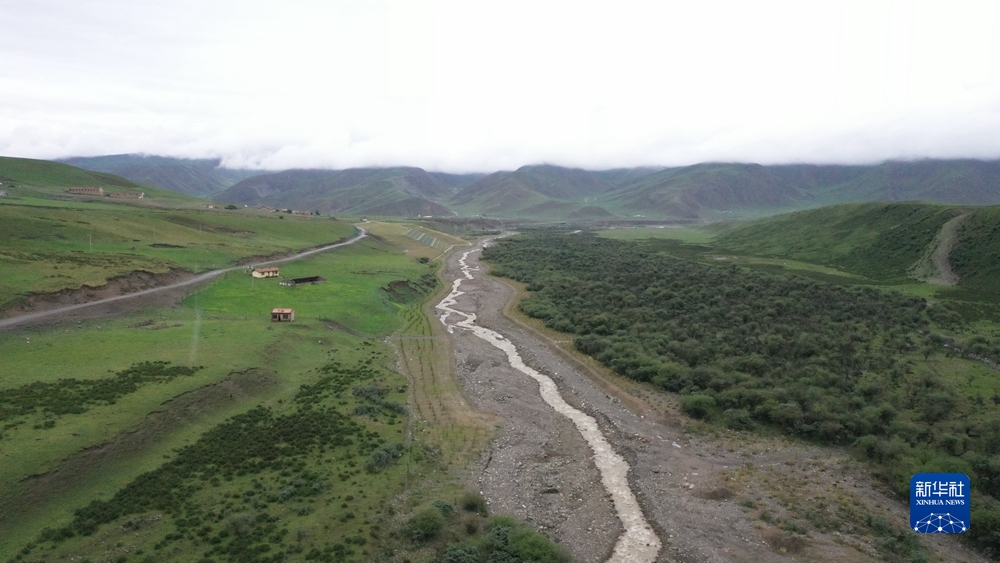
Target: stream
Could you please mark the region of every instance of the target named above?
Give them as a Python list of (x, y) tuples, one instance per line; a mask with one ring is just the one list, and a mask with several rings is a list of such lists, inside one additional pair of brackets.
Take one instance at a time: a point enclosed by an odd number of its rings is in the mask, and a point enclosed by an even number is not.
[[(561, 395), (554, 381), (549, 377), (533, 369), (525, 364), (515, 345), (499, 333), (476, 325), (477, 315), (456, 310), (457, 298), (465, 293), (460, 289), (463, 280), (473, 280), (472, 268), (466, 262), (470, 254), (481, 251), (481, 247), (463, 253), (459, 263), (463, 275), (453, 282), (451, 292), (435, 307), (443, 311), (439, 318), (450, 333), (456, 328), (466, 330), (504, 352), (511, 366), (538, 382), (541, 398), (557, 412), (572, 421), (593, 452), (593, 460), (601, 476), (602, 485), (611, 497), (617, 516), (624, 528), (614, 547), (609, 563), (649, 563), (654, 562), (661, 548), (661, 542), (644, 516), (627, 478), (630, 467), (626, 460), (615, 451), (601, 431), (595, 418), (567, 403)], [(449, 326), (448, 319), (454, 314), (465, 318)]]

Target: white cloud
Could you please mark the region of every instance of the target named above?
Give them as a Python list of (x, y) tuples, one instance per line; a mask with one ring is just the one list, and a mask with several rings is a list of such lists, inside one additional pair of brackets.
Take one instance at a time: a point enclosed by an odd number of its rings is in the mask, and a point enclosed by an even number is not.
[(664, 3), (391, 1), (177, 2), (154, 4), (109, 0), (0, 2), (7, 24), (0, 45), (0, 154), (44, 158), (134, 152), (196, 157), (219, 156), (231, 165), (277, 168), (407, 164), (454, 171), (508, 169), (527, 163), (546, 162), (591, 168), (733, 160), (764, 162), (862, 162), (911, 157), (1000, 157), (998, 6), (996, 2), (670, 2)]

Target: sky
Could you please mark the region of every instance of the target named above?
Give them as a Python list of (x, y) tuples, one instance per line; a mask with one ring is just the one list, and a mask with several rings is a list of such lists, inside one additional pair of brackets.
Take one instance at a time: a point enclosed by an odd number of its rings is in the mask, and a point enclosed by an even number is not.
[(890, 159), (955, 158), (1000, 159), (1000, 2), (931, 1), (657, 2), (436, 1), (176, 0), (161, 3), (123, 0), (0, 0), (0, 155), (46, 159), (128, 153), (222, 159), (224, 166), (272, 169), (408, 165), (446, 172), (485, 172), (541, 163), (595, 169), (636, 166), (675, 166), (710, 161), (773, 163), (872, 163)]

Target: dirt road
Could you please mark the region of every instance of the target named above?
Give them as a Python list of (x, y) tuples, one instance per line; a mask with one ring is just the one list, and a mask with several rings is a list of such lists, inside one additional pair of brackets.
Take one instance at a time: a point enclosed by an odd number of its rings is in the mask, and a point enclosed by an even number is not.
[[(133, 301), (160, 294), (175, 293), (180, 289), (189, 288), (215, 278), (227, 272), (246, 268), (245, 264), (228, 268), (210, 271), (188, 279), (135, 292), (51, 309), (0, 320), (0, 330), (29, 324), (52, 317), (64, 315), (85, 309), (94, 309), (105, 308), (116, 309), (114, 305), (126, 301)], [(294, 261), (308, 256), (356, 243), (368, 236), (368, 230), (358, 227), (358, 234), (344, 242), (323, 246), (282, 258), (260, 262), (255, 262), (254, 266), (276, 265)], [(116, 310), (108, 312), (119, 312)]]

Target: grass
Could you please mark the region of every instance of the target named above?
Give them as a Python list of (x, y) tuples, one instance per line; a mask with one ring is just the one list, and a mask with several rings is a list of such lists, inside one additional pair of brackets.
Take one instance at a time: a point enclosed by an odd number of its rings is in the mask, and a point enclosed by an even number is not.
[(638, 240), (656, 238), (677, 240), (685, 243), (700, 244), (710, 243), (717, 235), (711, 230), (701, 227), (684, 227), (670, 226), (650, 227), (637, 227), (613, 229), (598, 232), (598, 236), (622, 240)]
[[(106, 498), (141, 473), (156, 468), (173, 449), (194, 442), (205, 430), (258, 404), (285, 405), (301, 384), (316, 380), (316, 369), (332, 356), (345, 364), (368, 361), (388, 367), (393, 361), (390, 350), (370, 339), (399, 331), (404, 321), (402, 313), (414, 306), (396, 303), (381, 289), (391, 281), (415, 279), (430, 272), (429, 266), (377, 241), (368, 241), (281, 267), (285, 276), (322, 275), (328, 283), (291, 289), (277, 285), (277, 280), (254, 280), (246, 274), (232, 273), (173, 308), (148, 311), (125, 318), (89, 321), (76, 325), (0, 333), (0, 349), (8, 368), (0, 379), (0, 390), (36, 381), (55, 382), (60, 378), (97, 379), (137, 361), (162, 360), (184, 365), (205, 365), (195, 376), (145, 385), (111, 405), (96, 406), (84, 415), (64, 415), (49, 429), (34, 429), (42, 414), (6, 431), (0, 443), (0, 502), (4, 507), (23, 506), (22, 518), (0, 522), (0, 556), (8, 556), (45, 527), (67, 521), (73, 508), (90, 498)], [(55, 498), (35, 489), (25, 477), (59, 468), (89, 468), (85, 448), (120, 440), (175, 400), (231, 379), (231, 374), (253, 368), (273, 374), (274, 382), (253, 392), (247, 399), (203, 405), (185, 416), (187, 421), (157, 439), (99, 464), (99, 468), (78, 469), (79, 479)], [(298, 319), (293, 323), (269, 323), (271, 306), (295, 306)], [(405, 377), (385, 372), (384, 379), (393, 389), (407, 389)], [(357, 510), (373, 511), (387, 497), (369, 494), (372, 501)], [(153, 327), (127, 328), (145, 319), (154, 319)], [(390, 434), (399, 434), (403, 426), (397, 423)], [(74, 358), (69, 370), (65, 358)], [(389, 487), (384, 494), (400, 491)]]
[(380, 221), (373, 221), (364, 225), (372, 235), (381, 238), (396, 247), (401, 249), (411, 257), (433, 259), (439, 257), (452, 246), (466, 246), (467, 242), (455, 236), (420, 225), (411, 223)]
[(943, 224), (963, 211), (959, 207), (913, 203), (887, 204), (873, 203), (834, 206), (783, 215), (749, 224), (722, 234), (714, 242), (717, 247), (736, 253), (796, 260), (829, 266), (875, 280), (903, 283), (907, 282), (908, 269), (923, 257), (927, 247), (934, 239)]
[(119, 205), (79, 203), (72, 207), (34, 207), (0, 202), (0, 240), (9, 241), (0, 251), (0, 263), (5, 269), (5, 275), (0, 283), (0, 308), (8, 307), (29, 294), (103, 285), (108, 279), (137, 271), (164, 273), (172, 268), (196, 272), (233, 265), (250, 257), (271, 255), (338, 241), (351, 235), (355, 229), (350, 224), (313, 217), (288, 217), (284, 219), (247, 210), (168, 210)]

